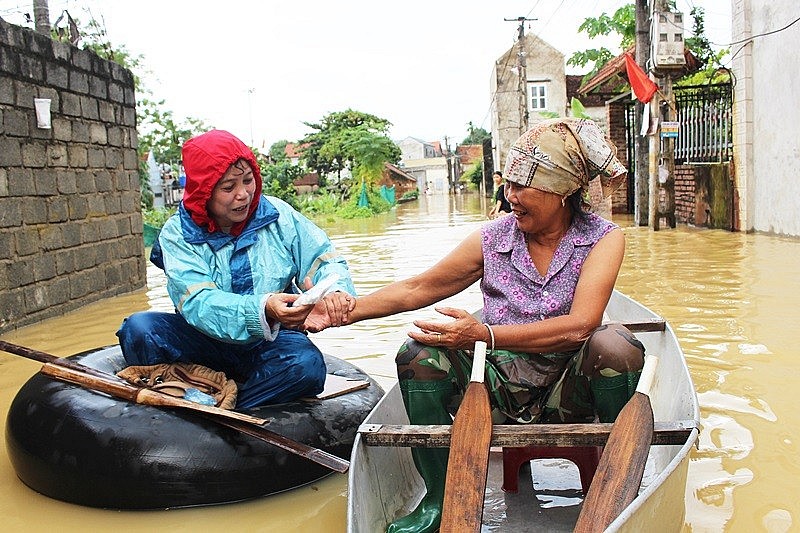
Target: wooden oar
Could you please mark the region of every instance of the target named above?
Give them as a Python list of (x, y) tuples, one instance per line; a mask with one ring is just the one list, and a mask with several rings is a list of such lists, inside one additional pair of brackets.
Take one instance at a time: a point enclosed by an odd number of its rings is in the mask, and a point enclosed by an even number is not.
[(483, 382), (486, 351), (486, 343), (478, 340), (475, 345), (471, 379), (455, 418), (453, 426), (446, 479), (441, 527), (441, 533), (480, 532), (481, 524), (489, 458), (492, 423), (488, 392)]
[(242, 413), (199, 404), (133, 385), (103, 372), (70, 360), (0, 340), (0, 350), (44, 363), (41, 372), (46, 375), (93, 390), (136, 403), (160, 407), (182, 408), (196, 413), (221, 425), (232, 428), (341, 473), (348, 472), (349, 462), (325, 451), (300, 443), (271, 431), (261, 426), (267, 420)]
[(656, 356), (647, 356), (636, 391), (616, 418), (590, 487), (583, 503), (574, 531), (578, 533), (601, 532), (630, 504), (637, 495), (642, 480), (654, 430), (654, 417), (649, 395), (658, 361)]
[(116, 381), (111, 376), (101, 377), (55, 363), (45, 363), (39, 372), (51, 377), (90, 389), (106, 393), (112, 396), (130, 401), (134, 403), (159, 407), (167, 407), (180, 408), (199, 412), (217, 417), (234, 419), (253, 424), (258, 425), (268, 422), (264, 419), (238, 412), (196, 403), (150, 389), (136, 386), (124, 381)]

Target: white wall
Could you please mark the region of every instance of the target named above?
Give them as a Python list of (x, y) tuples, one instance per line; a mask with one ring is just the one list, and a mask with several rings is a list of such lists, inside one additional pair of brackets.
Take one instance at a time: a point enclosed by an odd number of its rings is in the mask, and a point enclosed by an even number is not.
[(734, 127), (736, 188), (739, 198), (739, 229), (746, 231), (759, 231), (800, 237), (800, 114), (798, 110), (797, 85), (800, 80), (800, 61), (797, 56), (797, 44), (800, 40), (800, 25), (796, 24), (770, 35), (758, 35), (781, 29), (798, 17), (797, 0), (773, 0), (769, 2), (754, 0), (732, 0), (733, 25), (732, 38), (733, 43), (752, 38), (752, 43), (742, 42), (731, 46), (735, 79), (734, 98)]
[(401, 151), (401, 161), (435, 157), (435, 151), (433, 145), (412, 137), (406, 137), (406, 138), (396, 143)]
[(447, 163), (446, 158), (442, 157), (429, 158), (405, 160), (403, 170), (416, 177), (418, 181), (418, 186), (421, 192), (425, 192), (427, 186), (431, 192), (438, 193), (445, 193), (449, 191)]
[[(519, 75), (516, 67), (518, 46), (516, 43), (496, 60), (492, 73), (490, 85), (492, 100), (492, 135), (495, 170), (503, 170), (506, 155), (514, 141), (521, 135), (523, 119), (520, 115), (519, 86)], [(547, 107), (545, 111), (557, 113), (561, 117), (567, 112), (565, 66), (565, 55), (535, 35), (527, 34), (525, 38), (526, 62), (526, 75), (528, 86), (532, 84), (544, 84), (547, 88)], [(543, 117), (537, 111), (529, 109), (528, 128)], [(530, 98), (526, 102), (530, 107)]]

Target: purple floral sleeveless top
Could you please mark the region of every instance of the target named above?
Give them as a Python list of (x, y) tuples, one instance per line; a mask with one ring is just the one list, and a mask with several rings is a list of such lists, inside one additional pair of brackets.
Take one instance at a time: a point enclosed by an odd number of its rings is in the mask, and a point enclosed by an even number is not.
[(484, 262), (484, 270), (481, 287), (484, 298), (483, 320), (490, 324), (516, 324), (529, 323), (569, 313), (583, 263), (595, 244), (610, 231), (617, 229), (617, 225), (595, 214), (589, 214), (584, 218), (575, 217), (572, 225), (562, 239), (552, 259), (546, 276), (541, 276), (528, 254), (523, 232), (519, 230), (514, 216), (506, 216), (486, 224), (482, 229), (482, 247)]

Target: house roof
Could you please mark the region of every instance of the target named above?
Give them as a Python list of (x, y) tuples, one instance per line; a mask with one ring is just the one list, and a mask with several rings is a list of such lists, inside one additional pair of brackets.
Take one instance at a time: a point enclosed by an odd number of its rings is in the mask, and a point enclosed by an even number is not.
[(301, 177), (293, 181), (293, 184), (297, 186), (310, 186), (319, 185), (319, 176), (317, 172), (310, 172), (305, 174)]
[[(628, 84), (627, 73), (624, 56), (627, 52), (635, 57), (635, 44), (608, 62), (593, 76), (588, 80), (577, 90), (577, 94), (583, 97), (592, 91), (602, 88), (606, 89), (610, 89), (622, 83)], [(683, 74), (695, 72), (702, 66), (700, 61), (688, 48), (684, 48), (684, 56), (686, 60), (686, 65), (679, 71)], [(600, 92), (613, 92), (609, 90)]]
[(285, 147), (285, 153), (288, 158), (301, 158), (303, 150), (311, 144), (307, 143), (302, 144), (294, 143), (287, 143)]
[(389, 163), (384, 164), (386, 170), (391, 174), (395, 175), (396, 179), (402, 179), (412, 181), (416, 183), (416, 178), (407, 173), (398, 167), (394, 165)]
[(578, 98), (585, 107), (603, 107), (605, 104), (605, 98), (600, 94), (596, 92), (585, 94), (580, 94), (579, 91), (585, 75), (566, 75), (566, 92), (568, 103), (574, 97)]
[(469, 145), (460, 145), (456, 147), (456, 153), (459, 157), (460, 160), (463, 165), (472, 165), (474, 162), (483, 158), (483, 149), (482, 145), (476, 144), (471, 144)]

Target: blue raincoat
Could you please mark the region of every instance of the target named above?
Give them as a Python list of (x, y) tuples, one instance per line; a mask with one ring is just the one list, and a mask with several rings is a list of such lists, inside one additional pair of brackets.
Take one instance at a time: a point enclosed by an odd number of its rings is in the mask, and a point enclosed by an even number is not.
[(279, 198), (254, 195), (246, 222), (234, 227), (230, 233), (219, 231), (205, 209), (213, 187), (232, 163), (244, 158), (253, 168), (258, 190), (262, 189), (260, 173), (252, 152), (234, 136), (221, 130), (213, 130), (187, 142), (182, 150), (187, 177), (186, 193), (177, 213), (166, 222), (151, 253), (151, 261), (166, 272), (168, 293), (175, 307), (175, 313), (153, 312), (136, 313), (125, 320), (117, 333), (125, 360), (132, 365), (147, 365), (178, 361), (201, 364), (223, 372), (238, 382), (238, 408), (288, 401), (322, 392), (326, 373), (322, 354), (304, 333), (269, 324), (265, 312), (266, 299), (273, 293), (292, 292), (292, 280), (301, 287), (306, 276), (315, 284), (334, 272), (340, 277), (334, 288), (356, 295), (346, 262), (336, 251), (326, 234), (305, 217)]

